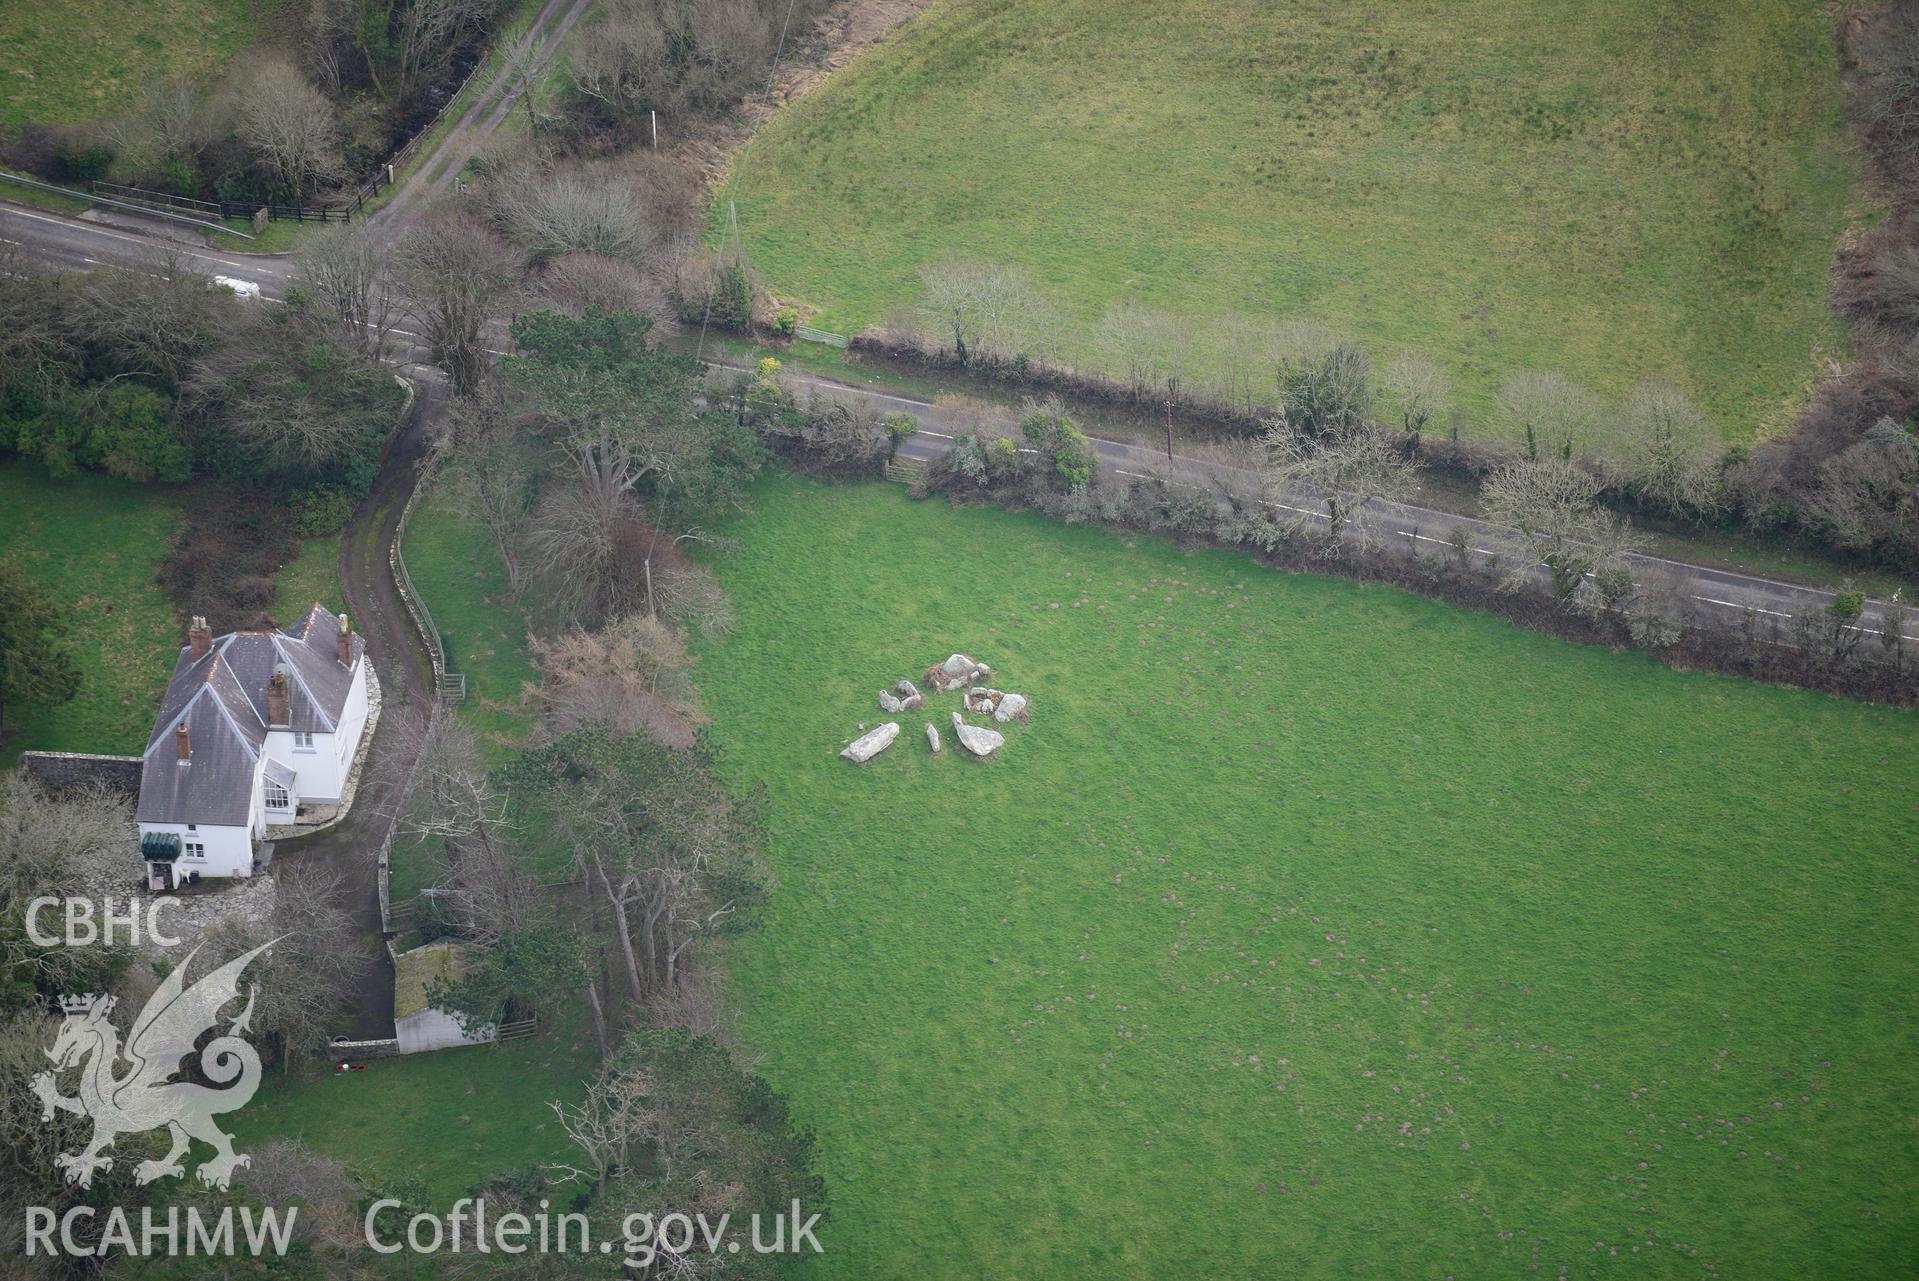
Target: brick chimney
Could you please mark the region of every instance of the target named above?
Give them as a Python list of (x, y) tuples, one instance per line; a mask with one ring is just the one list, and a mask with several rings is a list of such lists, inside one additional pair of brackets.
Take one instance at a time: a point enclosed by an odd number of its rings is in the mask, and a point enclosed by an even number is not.
[(344, 612), (338, 615), (338, 631), (336, 639), (338, 661), (344, 666), (351, 667), (353, 659), (352, 633), (350, 629), (348, 617)]
[(182, 763), (189, 763), (191, 754), (189, 732), (187, 721), (183, 718), (176, 726), (175, 741), (178, 761)]
[(204, 658), (211, 648), (212, 634), (205, 618), (197, 615), (191, 618), (188, 636), (194, 660)]
[(267, 717), (269, 726), (276, 727), (290, 725), (290, 695), (287, 674), (284, 668), (275, 668), (270, 678), (267, 690)]

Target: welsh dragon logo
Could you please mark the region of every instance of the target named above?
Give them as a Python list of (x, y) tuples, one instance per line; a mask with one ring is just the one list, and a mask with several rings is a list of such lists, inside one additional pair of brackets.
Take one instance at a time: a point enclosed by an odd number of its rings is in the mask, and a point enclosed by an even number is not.
[[(210, 1187), (226, 1189), (234, 1169), (250, 1164), (250, 1158), (234, 1152), (231, 1138), (213, 1123), (214, 1116), (242, 1108), (256, 1093), (262, 1069), (258, 1055), (246, 1039), (258, 986), (250, 985), (245, 1009), (199, 1052), (199, 1071), (222, 1089), (172, 1079), (204, 1033), (216, 1026), (221, 1010), (238, 997), (240, 976), (247, 966), (278, 939), (241, 955), (186, 987), (184, 977), (199, 948), (169, 974), (135, 1019), (124, 1048), (109, 1017), (116, 1000), (104, 995), (62, 998), (65, 1019), (48, 1057), (56, 1067), (33, 1077), (32, 1090), (43, 1101), (42, 1121), (52, 1121), (56, 1109), (93, 1119), (93, 1136), (83, 1151), (55, 1158), (68, 1182), (88, 1188), (95, 1170), (112, 1170), (113, 1158), (101, 1154), (121, 1135), (166, 1127), (173, 1146), (162, 1159), (142, 1161), (135, 1168), (136, 1181), (143, 1185), (164, 1176), (182, 1176), (191, 1138), (215, 1148), (216, 1156), (197, 1167), (196, 1178)], [(83, 1065), (76, 1098), (59, 1095), (56, 1074)]]

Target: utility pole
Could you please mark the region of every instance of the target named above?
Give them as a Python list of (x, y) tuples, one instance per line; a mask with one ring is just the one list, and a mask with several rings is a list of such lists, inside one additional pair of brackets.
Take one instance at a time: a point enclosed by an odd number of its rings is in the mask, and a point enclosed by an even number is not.
[(1173, 434), (1172, 418), (1174, 401), (1176, 397), (1177, 381), (1176, 377), (1168, 376), (1168, 396), (1166, 400), (1165, 429), (1166, 452), (1170, 471), (1174, 463)]

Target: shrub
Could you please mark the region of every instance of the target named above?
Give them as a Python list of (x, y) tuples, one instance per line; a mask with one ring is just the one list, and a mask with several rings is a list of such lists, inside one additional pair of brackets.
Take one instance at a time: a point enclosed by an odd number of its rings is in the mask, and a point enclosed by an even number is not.
[(108, 148), (97, 143), (83, 144), (68, 141), (61, 144), (51, 157), (50, 172), (57, 182), (84, 183), (107, 177), (114, 160), (114, 153)]
[(741, 390), (743, 419), (751, 424), (762, 425), (771, 422), (791, 407), (792, 397), (784, 385), (781, 362), (777, 358), (766, 357), (759, 360), (752, 375), (745, 380)]
[(798, 313), (793, 307), (783, 307), (776, 312), (773, 321), (772, 328), (775, 335), (784, 338), (791, 338), (796, 331), (798, 324)]
[(695, 252), (676, 264), (671, 283), (671, 298), (682, 321), (689, 324), (708, 324), (741, 333), (751, 333), (755, 301), (761, 292), (755, 275), (743, 260), (737, 256)]
[(996, 437), (985, 443), (984, 454), (989, 478), (994, 483), (1001, 483), (1015, 477), (1020, 469), (1020, 458), (1017, 444), (1009, 437)]
[(141, 385), (123, 383), (112, 386), (92, 408), (88, 447), (95, 464), (113, 476), (138, 482), (181, 482), (189, 476), (192, 455), (180, 436), (172, 399)]
[(875, 476), (880, 474), (891, 452), (887, 434), (882, 430), (878, 413), (866, 402), (847, 403), (835, 400), (815, 398), (798, 430), (773, 432), (797, 447), (800, 463), (811, 473), (833, 476)]
[(985, 452), (977, 435), (969, 433), (956, 437), (949, 456), (954, 474), (975, 485), (984, 486), (988, 481), (988, 468)]
[(134, 383), (117, 383), (94, 396), (75, 391), (57, 396), (37, 414), (22, 417), (14, 426), (10, 443), (22, 456), (36, 458), (55, 476), (71, 476), (86, 468), (136, 482), (177, 482), (186, 480), (191, 470), (191, 452), (181, 440), (171, 398)]
[(900, 411), (887, 416), (882, 424), (889, 439), (895, 447), (918, 432), (918, 419), (909, 412)]
[(1096, 470), (1096, 460), (1086, 436), (1054, 403), (1028, 414), (1020, 423), (1020, 430), (1030, 445), (1041, 453), (1050, 463), (1053, 477), (1067, 489), (1082, 488), (1092, 483)]
[(292, 531), (304, 538), (330, 535), (343, 529), (351, 517), (354, 507), (354, 497), (346, 491), (336, 486), (321, 486), (301, 496), (293, 505), (292, 518)]
[(1373, 395), (1369, 360), (1364, 350), (1345, 342), (1335, 344), (1321, 356), (1290, 360), (1283, 365), (1278, 374), (1281, 410), (1291, 428), (1311, 438), (1326, 432), (1353, 429), (1365, 424), (1371, 409)]
[(1645, 608), (1633, 613), (1628, 620), (1629, 633), (1634, 643), (1643, 649), (1654, 650), (1667, 649), (1678, 643), (1684, 633), (1683, 622), (1668, 611), (1658, 608)]

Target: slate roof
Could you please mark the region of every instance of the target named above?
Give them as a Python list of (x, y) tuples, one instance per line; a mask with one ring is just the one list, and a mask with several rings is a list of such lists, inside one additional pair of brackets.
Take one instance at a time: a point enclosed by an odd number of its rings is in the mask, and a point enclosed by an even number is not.
[[(267, 734), (267, 685), (276, 666), (288, 669), (289, 721), (287, 729), (327, 734), (335, 730), (352, 684), (353, 670), (337, 660), (337, 618), (318, 602), (299, 621), (279, 631), (234, 632), (214, 639), (207, 654), (195, 659), (190, 645), (182, 647), (144, 755), (137, 821), (240, 826), (246, 822), (255, 768)], [(174, 732), (183, 719), (189, 728), (190, 762), (178, 761)], [(364, 655), (364, 640), (354, 635), (352, 655), (356, 665)]]

